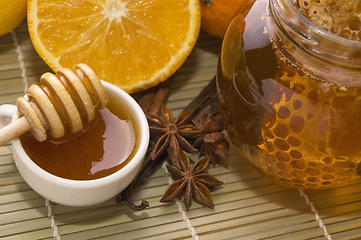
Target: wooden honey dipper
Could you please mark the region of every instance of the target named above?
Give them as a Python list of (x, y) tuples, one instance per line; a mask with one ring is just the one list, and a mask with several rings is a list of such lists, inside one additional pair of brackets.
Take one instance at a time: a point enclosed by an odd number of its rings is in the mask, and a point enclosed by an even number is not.
[(60, 69), (56, 74), (48, 73), (43, 74), (40, 78), (40, 85), (33, 85), (28, 88), (26, 97), (19, 97), (16, 103), (20, 118), (8, 125), (0, 129), (0, 146), (21, 135), (26, 132), (30, 131), (36, 140), (43, 141), (47, 139), (47, 133), (56, 138), (62, 138), (67, 132), (74, 133), (80, 131), (83, 127), (83, 123), (90, 122), (94, 117), (97, 111), (105, 107), (108, 101), (107, 95), (104, 87), (95, 73), (88, 65), (81, 63), (76, 66), (73, 71), (66, 68)]

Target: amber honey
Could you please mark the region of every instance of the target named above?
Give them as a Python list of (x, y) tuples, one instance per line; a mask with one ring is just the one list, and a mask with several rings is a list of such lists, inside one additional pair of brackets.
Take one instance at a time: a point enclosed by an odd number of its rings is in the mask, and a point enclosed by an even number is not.
[[(280, 43), (281, 35), (274, 34), (278, 39), (271, 39), (270, 34), (271, 29), (266, 27), (269, 20), (265, 15), (266, 5), (257, 0), (245, 19), (240, 17), (232, 22), (224, 40), (218, 68), (217, 81), (220, 105), (224, 115), (228, 134), (242, 156), (260, 169), (265, 174), (280, 184), (297, 188), (317, 189), (336, 186), (348, 183), (358, 177), (357, 168), (361, 161), (361, 84), (357, 81), (352, 81), (352, 77), (360, 81), (359, 75), (340, 74), (343, 78), (337, 83), (328, 71), (319, 75), (308, 68), (308, 64), (302, 64), (297, 57), (298, 49), (294, 50), (286, 44)], [(289, 60), (283, 51), (289, 51), (288, 55), (295, 58)], [(319, 66), (320, 70), (328, 64)]]
[(109, 175), (124, 167), (130, 160), (135, 153), (137, 146), (136, 130), (131, 119), (126, 112), (124, 107), (110, 99), (107, 108), (101, 109), (94, 119), (94, 120), (87, 124), (81, 132), (74, 134), (69, 134), (61, 138), (54, 138), (50, 137), (43, 142), (38, 142), (29, 134), (24, 134), (20, 139), (25, 151), (32, 160), (40, 167), (46, 171), (59, 177), (75, 180), (89, 180), (101, 178)]

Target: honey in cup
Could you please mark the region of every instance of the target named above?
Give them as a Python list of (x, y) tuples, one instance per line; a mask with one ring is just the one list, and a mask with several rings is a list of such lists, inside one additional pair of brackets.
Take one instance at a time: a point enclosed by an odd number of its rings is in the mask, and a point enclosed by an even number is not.
[(83, 131), (72, 134), (68, 134), (61, 138), (54, 138), (50, 136), (43, 142), (37, 142), (30, 133), (22, 134), (20, 140), (25, 151), (32, 160), (40, 167), (46, 171), (56, 176), (73, 180), (89, 180), (101, 178), (109, 175), (117, 171), (126, 165), (135, 154), (137, 147), (136, 129), (134, 127), (132, 120), (123, 105), (121, 105), (110, 98), (106, 108), (99, 110), (94, 119), (84, 127)]
[(242, 14), (235, 16), (224, 37), (217, 72), (217, 87), (220, 105), (225, 119), (227, 132), (242, 156), (279, 184), (302, 189), (316, 189), (333, 187), (349, 183), (361, 175), (361, 10), (360, 1), (302, 0), (256, 0)]

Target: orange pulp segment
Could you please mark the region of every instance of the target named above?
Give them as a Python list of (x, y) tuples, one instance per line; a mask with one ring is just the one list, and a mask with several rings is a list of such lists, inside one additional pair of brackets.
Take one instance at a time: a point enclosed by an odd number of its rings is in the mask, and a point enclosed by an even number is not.
[(199, 0), (179, 0), (173, 1), (163, 0), (47, 0), (28, 0), (28, 23), (30, 36), (35, 49), (45, 62), (55, 71), (63, 67), (72, 68), (77, 64), (81, 62), (88, 64), (102, 80), (115, 84), (127, 92), (131, 93), (154, 86), (170, 77), (183, 63), (192, 50), (197, 39), (200, 26), (200, 11)]

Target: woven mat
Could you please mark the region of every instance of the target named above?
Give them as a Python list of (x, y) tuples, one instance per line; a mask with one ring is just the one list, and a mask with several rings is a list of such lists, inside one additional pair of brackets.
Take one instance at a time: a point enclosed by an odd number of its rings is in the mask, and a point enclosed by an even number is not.
[[(215, 166), (210, 169), (211, 173), (224, 182), (222, 187), (212, 192), (215, 205), (214, 209), (206, 208), (194, 203), (187, 212), (182, 201), (168, 204), (158, 202), (171, 180), (166, 174), (164, 167), (160, 167), (136, 192), (134, 197), (138, 201), (145, 199), (149, 201), (150, 207), (143, 211), (135, 212), (122, 204), (116, 204), (113, 199), (100, 205), (84, 208), (66, 207), (52, 203), (38, 195), (25, 183), (14, 165), (10, 144), (0, 148), (0, 239), (140, 239), (204, 239), (208, 240), (217, 239), (361, 239), (361, 181), (342, 187), (314, 192), (299, 191), (280, 187), (261, 175), (238, 155), (232, 147), (228, 159), (220, 166)], [(37, 54), (32, 46), (28, 33), (26, 21), (14, 31), (0, 38), (0, 104), (15, 102), (16, 98), (23, 95), (26, 88), (30, 85), (38, 82), (41, 74), (50, 70)], [(221, 41), (201, 32), (197, 45), (185, 63), (175, 75), (170, 97), (167, 104), (175, 116), (193, 99), (215, 74), (218, 54), (220, 49)]]

